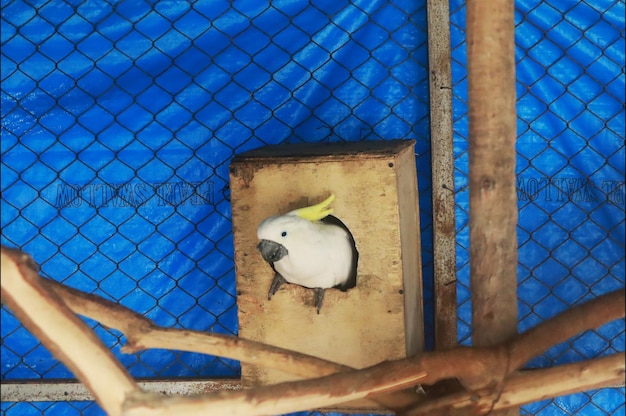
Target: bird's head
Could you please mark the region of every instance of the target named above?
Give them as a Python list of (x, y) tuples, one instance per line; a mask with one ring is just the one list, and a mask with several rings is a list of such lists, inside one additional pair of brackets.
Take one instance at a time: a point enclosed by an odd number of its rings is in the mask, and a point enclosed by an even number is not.
[(333, 211), (329, 206), (334, 199), (334, 195), (332, 195), (321, 203), (308, 207), (298, 209), (283, 215), (268, 217), (260, 223), (257, 232), (259, 241), (257, 248), (260, 252), (264, 260), (269, 263), (273, 263), (277, 262), (289, 254), (289, 249), (297, 247), (311, 237), (311, 227), (313, 227), (313, 223), (329, 215)]
[(280, 260), (289, 253), (284, 244), (287, 240), (288, 232), (287, 228), (289, 224), (284, 220), (284, 216), (273, 216), (262, 221), (258, 228), (257, 234), (259, 241), (257, 248), (260, 252), (264, 260), (270, 263), (274, 263)]

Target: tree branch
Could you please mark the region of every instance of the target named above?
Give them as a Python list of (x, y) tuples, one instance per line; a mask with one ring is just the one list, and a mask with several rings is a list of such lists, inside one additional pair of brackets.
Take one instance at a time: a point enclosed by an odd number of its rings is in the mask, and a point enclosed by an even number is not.
[(140, 390), (133, 379), (85, 323), (70, 311), (59, 297), (44, 286), (33, 268), (34, 263), (30, 256), (14, 250), (7, 250), (3, 248), (1, 252), (1, 284), (2, 302), (6, 304), (27, 329), (56, 357), (61, 360), (76, 377), (87, 386), (103, 409), (110, 415), (120, 415), (123, 404), (128, 394)]
[(479, 397), (470, 392), (463, 392), (428, 401), (418, 405), (414, 408), (401, 414), (401, 416), (428, 416), (436, 412), (444, 412), (448, 415), (487, 414), (492, 410), (500, 410), (550, 398), (588, 390), (612, 386), (623, 382), (625, 370), (625, 353), (618, 353), (610, 356), (551, 368), (515, 373), (506, 380), (503, 390), (495, 403), (488, 397)]
[(558, 315), (519, 335), (512, 339), (506, 344), (510, 357), (510, 372), (518, 369), (531, 359), (539, 355), (553, 346), (566, 341), (572, 337), (587, 330), (596, 329), (609, 322), (625, 316), (624, 306), (626, 302), (626, 293), (623, 288), (598, 297), (565, 311)]
[(105, 326), (120, 331), (127, 339), (127, 345), (122, 348), (123, 352), (132, 353), (145, 349), (156, 348), (196, 352), (223, 357), (272, 368), (303, 377), (316, 377), (350, 369), (349, 367), (334, 363), (315, 357), (231, 336), (212, 333), (161, 327), (155, 324), (149, 319), (123, 306), (94, 295), (85, 293), (48, 279), (42, 279), (45, 285), (59, 295), (73, 312), (93, 319)]
[[(173, 414), (184, 414), (189, 416), (227, 413), (231, 415), (267, 415), (300, 411), (356, 399), (370, 397), (382, 391), (403, 388), (413, 383), (420, 382), (420, 374), (415, 372), (415, 368), (405, 369), (406, 362), (387, 362), (367, 369), (337, 374), (317, 379), (286, 383), (237, 392), (219, 392), (215, 394), (190, 397), (166, 397), (141, 394), (133, 396), (127, 403), (125, 416), (157, 416)], [(445, 411), (448, 415), (487, 414), (494, 410), (503, 410), (546, 398), (613, 385), (623, 379), (625, 369), (623, 353), (608, 357), (547, 369), (537, 370), (511, 376), (498, 396), (465, 392), (430, 401), (401, 414), (405, 416), (428, 415), (435, 411)], [(471, 350), (467, 349), (464, 357), (458, 352), (445, 358), (436, 353), (423, 362), (435, 372), (435, 367), (449, 359), (456, 358), (457, 365), (471, 364)], [(426, 373), (422, 372), (422, 382), (430, 378)]]
[[(41, 278), (34, 270), (29, 269), (29, 278), (37, 280), (40, 284), (53, 292), (75, 313), (96, 320), (105, 326), (122, 332), (127, 337), (127, 344), (121, 351), (130, 353), (145, 349), (163, 349), (195, 352), (228, 358), (248, 363), (276, 369), (305, 378), (314, 378), (352, 369), (350, 367), (328, 361), (312, 356), (231, 336), (195, 331), (159, 327), (149, 319), (125, 307), (92, 294), (88, 294), (49, 279)], [(407, 389), (377, 396), (371, 400), (389, 410), (400, 411), (422, 400), (423, 396), (416, 394), (414, 390)]]
[(425, 373), (406, 372), (399, 374), (387, 372), (389, 365), (379, 365), (363, 370), (355, 370), (302, 381), (282, 383), (236, 392), (221, 392), (205, 395), (181, 397), (169, 397), (141, 394), (132, 396), (126, 403), (124, 415), (129, 416), (183, 414), (187, 416), (197, 416), (211, 414), (223, 414), (247, 416), (279, 414), (330, 406), (349, 401), (365, 398), (395, 390), (401, 390), (416, 384), (425, 377)]
[[(623, 375), (623, 366), (596, 368), (595, 361), (588, 363), (591, 370), (576, 370), (579, 381), (597, 371), (607, 372), (604, 376), (571, 384), (563, 372), (551, 379), (544, 370), (532, 373), (537, 377), (546, 374), (546, 380), (556, 380), (554, 390), (541, 389), (533, 392), (518, 375), (510, 376), (511, 372), (531, 357), (576, 334), (624, 316), (624, 292), (619, 290), (567, 311), (503, 345), (491, 347), (469, 348), (463, 347), (386, 362), (361, 370), (355, 370), (312, 357), (228, 336), (172, 329), (159, 328), (149, 320), (119, 305), (39, 277), (32, 268), (28, 256), (2, 248), (2, 298), (33, 333), (82, 380), (109, 414), (118, 415), (123, 404), (127, 415), (198, 414), (228, 412), (245, 415), (282, 413), (333, 405), (361, 398), (376, 400), (396, 410), (406, 409), (411, 404), (414, 411), (422, 411), (414, 402), (417, 396), (402, 390), (418, 384), (431, 384), (444, 379), (458, 378), (470, 392), (439, 399), (449, 401), (439, 405), (433, 401), (430, 407), (434, 409), (458, 398), (461, 404), (469, 397), (476, 409), (488, 405), (492, 408), (533, 398), (535, 394), (565, 391), (602, 383), (616, 374)], [(306, 377), (324, 377), (257, 388), (243, 392), (226, 392), (196, 397), (156, 397), (140, 391), (134, 382), (88, 327), (67, 308), (125, 332), (133, 349), (153, 347), (202, 352), (290, 370)]]

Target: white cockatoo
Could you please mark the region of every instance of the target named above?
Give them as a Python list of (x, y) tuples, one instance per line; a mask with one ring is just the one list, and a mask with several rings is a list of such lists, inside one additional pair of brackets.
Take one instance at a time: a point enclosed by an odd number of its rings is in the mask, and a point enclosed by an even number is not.
[(357, 268), (359, 255), (352, 235), (342, 221), (331, 215), (333, 211), (329, 206), (336, 196), (332, 195), (324, 201), (315, 205), (294, 210), (283, 215), (276, 215), (265, 219), (258, 226), (257, 234), (260, 241), (257, 247), (265, 261), (271, 265), (275, 273), (268, 295), (268, 301), (273, 296), (282, 284), (286, 282), (313, 289), (315, 293), (315, 305), (319, 315), (322, 304), (325, 290), (329, 288), (336, 288), (345, 291), (356, 286)]

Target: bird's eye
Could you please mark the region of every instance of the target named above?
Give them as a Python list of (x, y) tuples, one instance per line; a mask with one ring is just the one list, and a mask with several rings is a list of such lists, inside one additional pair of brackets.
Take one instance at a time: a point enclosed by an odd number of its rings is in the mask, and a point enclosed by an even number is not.
[(285, 231), (284, 230), (281, 234), (282, 237), (286, 237), (287, 236), (287, 232)]

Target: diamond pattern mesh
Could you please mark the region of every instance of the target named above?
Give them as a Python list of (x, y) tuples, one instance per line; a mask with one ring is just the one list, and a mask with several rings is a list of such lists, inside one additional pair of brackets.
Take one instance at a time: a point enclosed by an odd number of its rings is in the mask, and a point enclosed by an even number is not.
[[(234, 154), (266, 144), (290, 141), (345, 141), (415, 138), (420, 191), (427, 346), (432, 347), (432, 259), (426, 15), (424, 2), (393, 1), (235, 2), (24, 2), (7, 0), (2, 2), (2, 202), (2, 243), (31, 252), (46, 276), (127, 306), (162, 325), (236, 335), (237, 327), (227, 165)], [(624, 2), (620, 1), (516, 1), (518, 98), (519, 280), (520, 330), (525, 330), (575, 304), (624, 285)], [(467, 89), (463, 2), (451, 1), (458, 275), (459, 341), (471, 344), (471, 308), (468, 282)], [(121, 355), (121, 334), (87, 321), (135, 377), (163, 378), (239, 376), (238, 362), (195, 354), (161, 351)], [(2, 379), (73, 378), (3, 307), (2, 312)], [(624, 322), (619, 320), (557, 346), (529, 364), (535, 368), (624, 351)], [(624, 414), (623, 389), (604, 389), (526, 405), (522, 414)], [(2, 403), (2, 414), (103, 414), (94, 403)]]
[[(218, 2), (24, 2), (8, 0), (2, 3), (2, 243), (33, 253), (43, 275), (125, 305), (164, 326), (237, 334), (237, 324), (227, 165), (234, 154), (263, 145), (292, 141), (345, 141), (411, 138), (417, 140), (424, 242), (424, 276), (431, 288), (430, 172), (425, 5), (406, 1), (344, 2)], [(191, 377), (238, 377), (239, 362), (204, 355), (156, 350), (132, 355), (121, 354), (122, 334), (87, 321), (135, 377), (160, 378)], [(72, 378), (72, 374), (56, 360), (3, 307), (2, 312), (2, 379)], [(3, 414), (100, 414), (99, 406), (80, 403), (3, 403)], [(432, 295), (427, 296), (427, 332), (432, 333)]]

